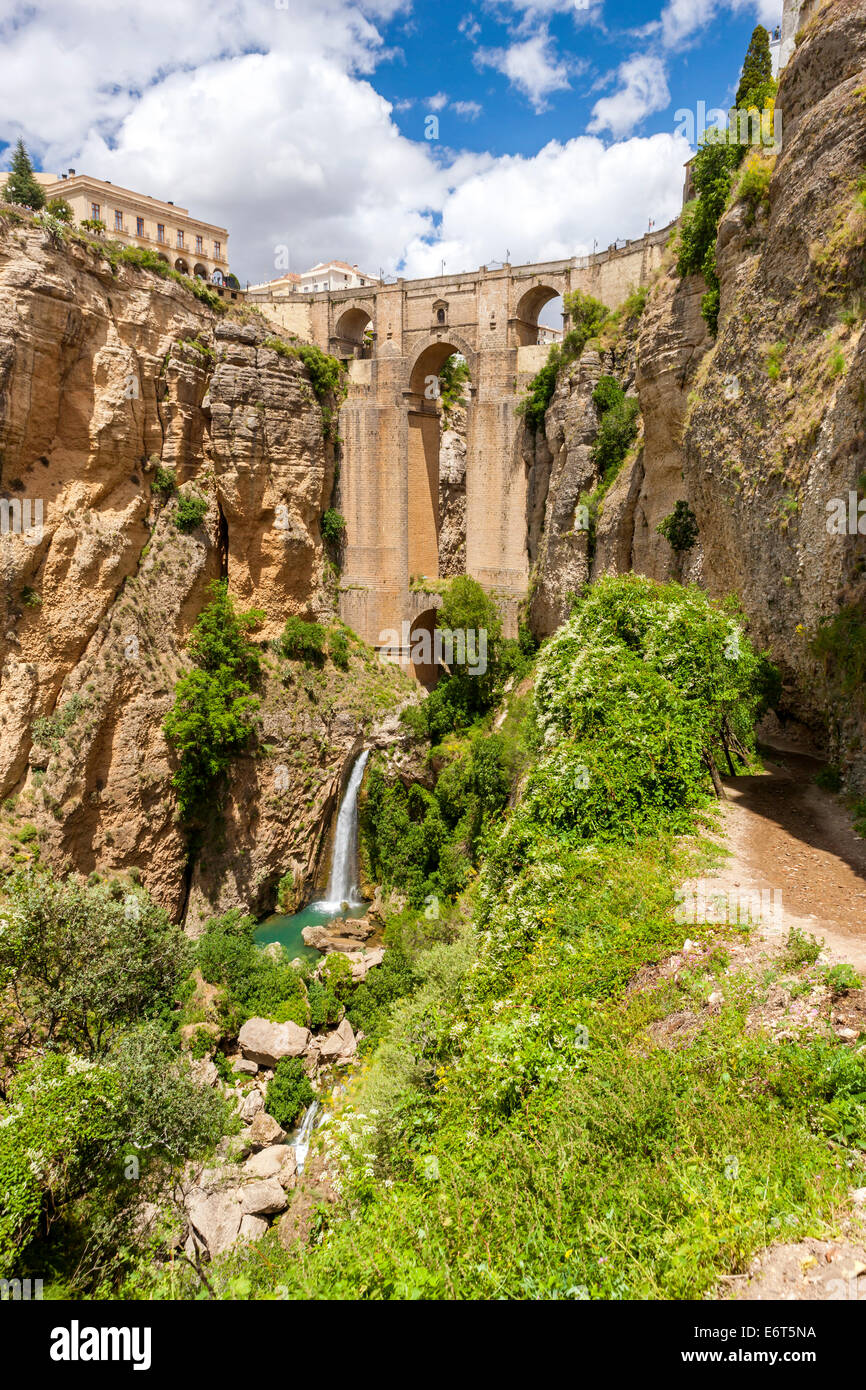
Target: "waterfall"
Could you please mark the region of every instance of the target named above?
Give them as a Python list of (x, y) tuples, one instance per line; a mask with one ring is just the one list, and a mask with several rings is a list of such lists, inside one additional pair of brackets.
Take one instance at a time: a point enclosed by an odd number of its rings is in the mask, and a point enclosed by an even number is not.
[(309, 1149), (312, 1132), (320, 1109), (320, 1103), (315, 1099), (305, 1111), (301, 1124), (293, 1138), (292, 1142), (296, 1158), (298, 1174), (302, 1174)]
[(357, 907), (362, 901), (357, 883), (358, 873), (357, 844), (358, 794), (369, 752), (365, 749), (358, 758), (353, 768), (339, 809), (335, 831), (330, 874), (324, 900), (313, 905), (318, 908), (328, 910), (338, 910), (344, 902)]

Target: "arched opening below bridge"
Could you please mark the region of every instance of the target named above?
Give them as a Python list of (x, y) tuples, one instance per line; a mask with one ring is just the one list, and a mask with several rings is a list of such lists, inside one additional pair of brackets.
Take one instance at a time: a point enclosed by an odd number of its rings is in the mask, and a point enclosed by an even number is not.
[(436, 660), (436, 652), (434, 635), (438, 617), (437, 609), (431, 608), (423, 612), (413, 621), (410, 633), (410, 645), (409, 658), (412, 673), (422, 686), (429, 690), (434, 688), (440, 676), (441, 668)]
[(465, 357), (452, 343), (438, 342), (429, 345), (418, 357), (410, 378), (408, 433), (408, 555), (410, 581), (415, 582), (464, 573), (466, 565), (466, 459), (471, 401), (470, 368)]
[(340, 357), (372, 357), (373, 331), (372, 317), (364, 308), (352, 307), (345, 311), (336, 321), (332, 343), (332, 350)]
[[(551, 286), (539, 285), (526, 292), (517, 303), (514, 324), (516, 347), (531, 346), (561, 338), (563, 307), (563, 300), (559, 290)], [(560, 330), (556, 334), (549, 330)]]

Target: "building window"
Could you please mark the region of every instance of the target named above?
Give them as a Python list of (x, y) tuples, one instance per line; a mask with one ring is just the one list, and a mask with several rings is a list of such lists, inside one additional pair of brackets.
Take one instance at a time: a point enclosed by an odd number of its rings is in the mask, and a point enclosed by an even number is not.
[(203, 238), (201, 235), (197, 235), (195, 239), (195, 244), (196, 254), (203, 254)]
[(116, 231), (123, 232), (123, 214), (121, 210), (115, 209), (114, 218), (114, 226)]
[(91, 203), (91, 218), (94, 222), (100, 219), (100, 205), (96, 203)]
[(221, 241), (215, 240), (213, 244), (214, 248), (214, 260), (221, 260)]
[(136, 235), (143, 237), (145, 234), (145, 226), (143, 217), (136, 217)]
[(184, 234), (183, 230), (177, 230), (177, 249), (183, 249), (184, 245)]
[(157, 226), (157, 241), (161, 243), (165, 243), (165, 228), (164, 224), (158, 223)]

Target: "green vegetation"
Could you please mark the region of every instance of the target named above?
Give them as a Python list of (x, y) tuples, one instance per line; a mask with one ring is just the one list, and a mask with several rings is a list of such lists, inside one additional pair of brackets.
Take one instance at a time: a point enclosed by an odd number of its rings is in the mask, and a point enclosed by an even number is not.
[(675, 552), (680, 553), (690, 550), (697, 542), (699, 531), (697, 520), (687, 501), (681, 500), (675, 504), (674, 510), (657, 525), (657, 532), (665, 537)]
[(591, 450), (591, 457), (599, 471), (601, 487), (606, 491), (619, 471), (638, 433), (639, 402), (636, 397), (628, 397), (613, 377), (602, 377), (594, 390), (592, 399), (601, 413), (599, 432)]
[(265, 1099), (265, 1106), (268, 1113), (286, 1129), (292, 1129), (299, 1119), (303, 1111), (313, 1101), (314, 1095), (301, 1058), (282, 1058), (277, 1063), (272, 1080), (268, 1084)]
[(783, 358), (787, 350), (787, 343), (780, 340), (772, 345), (766, 355), (766, 369), (768, 377), (773, 381), (777, 381), (781, 374)]
[(176, 476), (174, 470), (164, 467), (160, 464), (156, 468), (155, 473), (150, 485), (152, 491), (164, 500), (168, 500), (176, 491)]
[(46, 206), (46, 211), (50, 216), (63, 223), (68, 224), (72, 223), (73, 219), (73, 211), (71, 206), (66, 199), (57, 196), (50, 199)]
[(324, 512), (321, 521), (321, 532), (323, 539), (330, 544), (337, 545), (343, 541), (346, 531), (346, 523), (344, 518), (336, 509), (330, 508)]
[(209, 983), (222, 986), (223, 992), (220, 999), (220, 1016), (225, 1033), (233, 1036), (249, 1017), (266, 1017), (278, 1022), (292, 1021), (302, 1027), (309, 1023), (309, 1012), (302, 972), (293, 967), (281, 947), (271, 947), (266, 953), (257, 947), (254, 940), (255, 920), (235, 908), (219, 918), (210, 919), (197, 945), (197, 962), (203, 978)]
[(248, 745), (256, 726), (258, 702), (250, 687), (260, 674), (260, 654), (246, 634), (265, 619), (261, 609), (237, 613), (224, 581), (214, 581), (210, 587), (211, 600), (198, 617), (189, 646), (189, 655), (195, 668), (177, 684), (174, 703), (163, 725), (166, 737), (181, 759), (172, 783), (178, 792), (180, 819), (189, 822), (199, 819), (211, 801), (233, 757)]
[(820, 620), (818, 629), (810, 643), (810, 650), (823, 664), (827, 679), (832, 690), (844, 699), (854, 698), (861, 703), (866, 685), (866, 614), (862, 605), (854, 603), (844, 607), (833, 617)]
[(22, 588), (20, 597), (23, 605), (29, 608), (38, 608), (42, 606), (43, 600), (41, 594), (30, 586), (27, 585)]
[(449, 417), (454, 408), (465, 404), (464, 388), (470, 379), (470, 373), (468, 364), (463, 356), (455, 353), (450, 356), (443, 365), (439, 374), (439, 397), (446, 426)]
[(861, 980), (853, 966), (849, 963), (840, 963), (830, 969), (827, 973), (827, 983), (833, 998), (838, 998), (852, 990), (859, 990), (861, 986)]
[(3, 1003), (3, 1064), (7, 1087), (0, 1111), (0, 1274), (52, 1276), (72, 1294), (92, 1293), (121, 1273), (144, 1244), (136, 1220), (140, 1198), (166, 1202), (184, 1163), (211, 1150), (230, 1122), (223, 1098), (195, 1083), (178, 1051), (173, 1011), (191, 965), (191, 947), (184, 935), (140, 890), (124, 892), (119, 885), (84, 886), (73, 878), (61, 883), (41, 871), (16, 875), (6, 883), (0, 917), (0, 981)]
[(773, 78), (769, 34), (764, 26), (758, 24), (753, 31), (744, 62), (735, 100), (735, 106), (740, 109), (755, 107), (762, 111), (768, 99), (775, 95), (777, 85)]
[(174, 519), (176, 527), (184, 533), (190, 533), (201, 525), (208, 511), (208, 503), (205, 498), (191, 493), (183, 493), (178, 496), (177, 506)]
[(309, 664), (319, 664), (323, 660), (326, 640), (326, 631), (323, 625), (317, 622), (308, 622), (292, 614), (287, 620), (279, 642), (281, 654), (286, 658), (292, 660), (300, 659)]
[(559, 371), (571, 362), (579, 359), (587, 343), (598, 335), (610, 315), (609, 309), (599, 301), (578, 291), (564, 297), (564, 307), (571, 319), (571, 327), (564, 335), (562, 343), (551, 345), (545, 364), (526, 387), (524, 399), (518, 406), (518, 412), (523, 415), (529, 428), (535, 431), (544, 426), (544, 418), (554, 392)]
[(46, 201), (43, 188), (35, 177), (32, 162), (22, 139), (18, 138), (12, 158), (9, 175), (3, 188), (2, 197), (5, 202), (26, 207), (34, 211), (42, 210)]
[(77, 693), (73, 693), (53, 716), (41, 716), (34, 720), (31, 728), (34, 744), (48, 748), (55, 754), (59, 751), (62, 740), (75, 723), (86, 705), (86, 699)]
[[(700, 947), (694, 964), (674, 978), (653, 968), (683, 946), (684, 927), (675, 914), (677, 884), (707, 865), (708, 847), (688, 838), (713, 797), (703, 753), (715, 758), (725, 724), (736, 726), (746, 744), (762, 701), (762, 663), (737, 631), (732, 615), (698, 590), (631, 577), (600, 582), (539, 655), (534, 703), (524, 717), (533, 754), (516, 806), (487, 833), (476, 880), (451, 917), (407, 913), (389, 923), (389, 957), (352, 996), (349, 1016), (378, 1040), (377, 1050), (325, 1138), (328, 1170), (339, 1169), (342, 1201), (325, 1211), (308, 1245), (287, 1253), (272, 1236), (217, 1263), (209, 1276), (222, 1297), (240, 1275), (253, 1299), (284, 1283), (290, 1297), (386, 1299), (700, 1299), (764, 1245), (820, 1232), (843, 1200), (866, 1147), (863, 1064), (856, 1051), (808, 1035), (782, 1044), (750, 1023), (750, 1009), (763, 998), (761, 977), (731, 969), (724, 942), (748, 939), (749, 929), (696, 924), (684, 930)], [(685, 1009), (695, 1018), (692, 1030), (675, 1045), (664, 1043), (663, 1021)], [(715, 1010), (704, 1007), (713, 990), (724, 998)]]
[(315, 345), (296, 342), (288, 343), (273, 334), (264, 339), (264, 345), (286, 359), (297, 358), (303, 362), (310, 376), (313, 391), (322, 408), (323, 434), (326, 439), (331, 439), (339, 405), (347, 391), (345, 365), (337, 359), (325, 353)]

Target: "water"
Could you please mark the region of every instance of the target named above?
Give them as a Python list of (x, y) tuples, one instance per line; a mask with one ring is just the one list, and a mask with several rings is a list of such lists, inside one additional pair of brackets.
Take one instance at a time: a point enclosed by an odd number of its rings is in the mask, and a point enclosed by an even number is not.
[(335, 831), (330, 871), (325, 897), (310, 904), (295, 914), (274, 914), (261, 923), (255, 933), (256, 943), (263, 947), (273, 942), (280, 942), (290, 958), (317, 959), (320, 954), (315, 948), (306, 945), (302, 935), (303, 927), (328, 924), (335, 917), (358, 918), (364, 915), (366, 908), (358, 887), (357, 823), (358, 813), (358, 793), (370, 750), (363, 750), (354, 765), (339, 809)]
[(339, 912), (343, 903), (358, 907), (362, 903), (358, 883), (357, 827), (358, 823), (358, 794), (367, 760), (369, 756), (369, 750), (363, 750), (353, 768), (339, 809), (333, 847), (331, 868), (324, 901), (312, 905), (319, 909)]
[(299, 1128), (290, 1138), (290, 1142), (294, 1149), (297, 1163), (297, 1169), (299, 1174), (303, 1173), (313, 1131), (321, 1107), (319, 1101), (314, 1100), (306, 1110)]
[(326, 925), (337, 915), (349, 918), (361, 918), (366, 910), (366, 904), (351, 907), (345, 912), (324, 907), (323, 903), (314, 903), (294, 914), (274, 914), (260, 923), (255, 932), (255, 942), (263, 947), (273, 942), (279, 942), (287, 952), (289, 959), (299, 958), (313, 960), (319, 959), (321, 953), (313, 947), (307, 946), (302, 937), (302, 928), (314, 925)]

